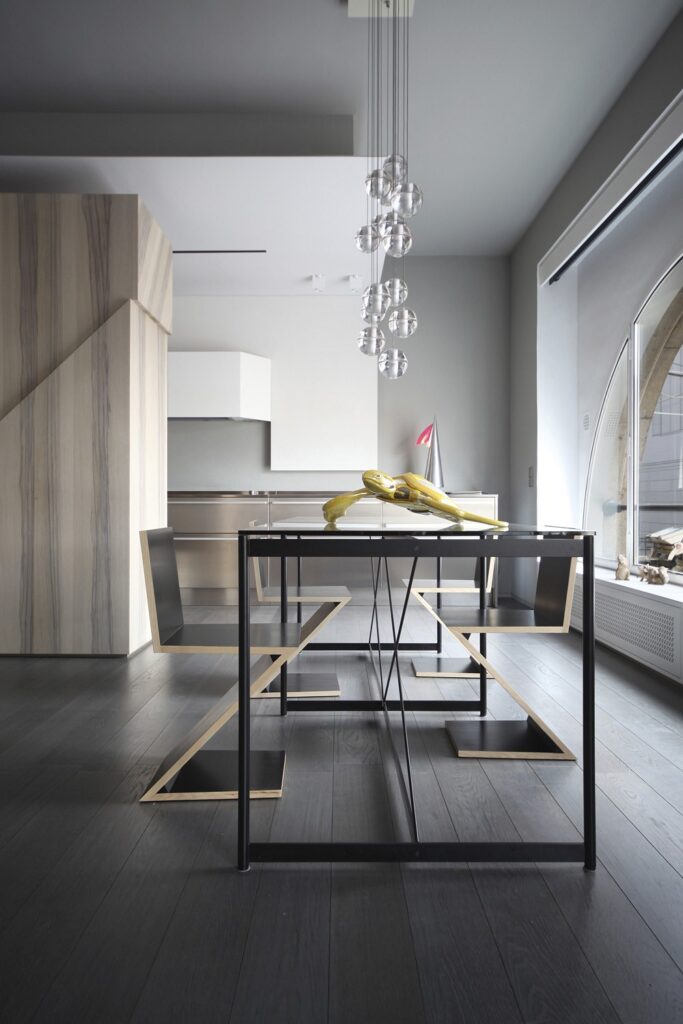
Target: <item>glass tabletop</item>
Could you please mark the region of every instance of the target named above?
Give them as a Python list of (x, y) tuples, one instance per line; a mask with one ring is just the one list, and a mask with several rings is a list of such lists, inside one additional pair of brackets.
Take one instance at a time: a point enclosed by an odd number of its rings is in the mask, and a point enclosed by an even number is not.
[(378, 535), (421, 536), (462, 536), (487, 537), (504, 536), (571, 537), (576, 538), (588, 535), (592, 532), (576, 527), (544, 526), (509, 523), (506, 527), (495, 527), (472, 521), (451, 522), (431, 516), (413, 513), (416, 522), (405, 521), (385, 523), (379, 518), (375, 519), (370, 517), (342, 519), (333, 524), (327, 522), (321, 517), (302, 517), (280, 518), (267, 524), (255, 521), (247, 528), (238, 530), (240, 535), (343, 536)]

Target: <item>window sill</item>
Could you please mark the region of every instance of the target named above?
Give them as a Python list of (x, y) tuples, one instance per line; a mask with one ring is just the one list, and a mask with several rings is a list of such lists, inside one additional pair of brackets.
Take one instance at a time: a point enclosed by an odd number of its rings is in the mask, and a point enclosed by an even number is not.
[[(626, 590), (631, 594), (636, 596), (640, 593), (647, 597), (647, 601), (654, 600), (667, 604), (683, 605), (683, 585), (675, 583), (669, 583), (661, 585), (648, 584), (640, 581), (636, 575), (631, 575), (630, 579), (626, 581), (617, 580), (614, 576), (614, 570), (596, 566), (595, 571), (596, 584), (602, 589)], [(583, 573), (582, 563), (578, 564), (578, 575)]]

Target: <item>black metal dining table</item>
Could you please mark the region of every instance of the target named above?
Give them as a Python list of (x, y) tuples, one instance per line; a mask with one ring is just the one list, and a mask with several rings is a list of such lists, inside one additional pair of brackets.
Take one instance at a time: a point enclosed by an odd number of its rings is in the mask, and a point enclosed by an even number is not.
[[(449, 524), (425, 517), (425, 524), (394, 524), (382, 527), (379, 523), (351, 520), (334, 524), (294, 521), (238, 531), (239, 575), (238, 869), (245, 872), (253, 862), (575, 862), (592, 871), (596, 865), (595, 744), (594, 534), (580, 529), (515, 525), (499, 530), (476, 523)], [(582, 614), (583, 762), (583, 839), (579, 841), (479, 841), (422, 841), (411, 771), (410, 746), (406, 718), (407, 712), (475, 712), (483, 717), (487, 711), (487, 672), (480, 667), (479, 696), (473, 700), (430, 700), (405, 697), (399, 654), (412, 646), (401, 639), (417, 561), (423, 559), (466, 558), (479, 560), (479, 608), (487, 607), (486, 570), (488, 559), (541, 558), (581, 558), (583, 563)], [(391, 739), (411, 828), (412, 840), (388, 842), (284, 842), (251, 840), (249, 781), (251, 744), (249, 559), (262, 557), (280, 560), (280, 619), (288, 622), (287, 559), (341, 558), (368, 558), (371, 567), (372, 595), (368, 641), (358, 645), (325, 643), (325, 650), (367, 649), (375, 674), (378, 695), (368, 698), (288, 699), (285, 667), (280, 684), (280, 714), (331, 711), (385, 714), (390, 738), (392, 716), (400, 715), (403, 751)], [(403, 600), (395, 605), (390, 582), (389, 561), (394, 558), (411, 559), (411, 569)], [(382, 570), (385, 574), (391, 625), (390, 642), (381, 640), (378, 595)], [(388, 697), (391, 678), (396, 680), (398, 696)], [(382, 651), (391, 657), (387, 672), (383, 664)], [(486, 635), (481, 633), (482, 651), (485, 655)]]

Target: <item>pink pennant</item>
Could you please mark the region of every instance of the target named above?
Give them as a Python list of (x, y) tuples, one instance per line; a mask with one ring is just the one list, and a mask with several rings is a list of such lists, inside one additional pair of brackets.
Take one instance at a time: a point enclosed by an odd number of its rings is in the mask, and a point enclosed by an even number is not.
[(418, 446), (430, 446), (431, 442), (431, 438), (433, 429), (433, 424), (430, 424), (421, 432), (417, 439), (416, 444)]

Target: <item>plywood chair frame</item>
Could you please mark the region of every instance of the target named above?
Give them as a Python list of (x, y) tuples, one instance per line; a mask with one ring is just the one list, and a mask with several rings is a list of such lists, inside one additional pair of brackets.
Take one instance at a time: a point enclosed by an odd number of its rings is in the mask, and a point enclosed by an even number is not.
[[(459, 659), (438, 654), (433, 656), (421, 656), (412, 658), (412, 669), (416, 678), (466, 678), (479, 679), (480, 675), (479, 670), (470, 658)], [(445, 579), (440, 581), (421, 579), (414, 581), (411, 590), (411, 596), (422, 599), (421, 603), (431, 608), (429, 602), (424, 599), (427, 594), (437, 595), (437, 598), (446, 594), (480, 594), (476, 576), (471, 584), (464, 580)], [(486, 594), (492, 594), (494, 586), (496, 558), (489, 558), (486, 576)], [(408, 580), (403, 580), (404, 585), (408, 586)], [(441, 602), (437, 601), (437, 609)]]
[[(238, 712), (238, 685), (236, 681), (217, 702), (163, 760), (141, 798), (141, 802), (237, 799), (237, 751), (202, 750), (209, 741)], [(210, 624), (195, 627), (184, 623), (175, 556), (168, 558), (169, 544), (172, 552), (173, 530), (166, 528), (140, 533), (143, 564), (154, 650), (161, 653), (238, 654), (239, 648), (236, 625)], [(251, 653), (264, 655), (251, 669), (250, 697), (257, 697), (343, 607), (339, 602), (328, 602), (319, 606), (305, 624), (257, 623), (251, 625)], [(252, 785), (250, 792), (252, 798), (269, 798), (282, 796), (285, 765), (285, 751), (252, 751), (251, 769)], [(166, 565), (162, 567), (168, 574), (163, 617), (160, 622), (159, 611), (164, 595), (158, 593), (154, 582), (159, 583), (159, 572), (154, 570), (150, 538), (166, 548)], [(227, 786), (212, 785), (211, 780), (217, 776), (230, 779)], [(201, 643), (191, 643), (193, 636), (201, 639)], [(190, 642), (182, 642), (186, 636)]]
[[(484, 654), (469, 640), (472, 634), (502, 633), (509, 634), (542, 634), (565, 633), (569, 631), (576, 574), (577, 559), (548, 559), (541, 557), (535, 605), (530, 609), (436, 609), (419, 594), (414, 596), (465, 649), (472, 660), (494, 678), (527, 714), (527, 721), (454, 721), (446, 723), (446, 730), (459, 757), (555, 760), (576, 760), (575, 755), (532, 708)], [(561, 581), (566, 576), (563, 586), (564, 594), (552, 593), (552, 587), (557, 585), (558, 569)], [(452, 622), (452, 616), (459, 616), (460, 623)]]
[[(217, 702), (163, 760), (141, 798), (140, 802), (237, 799), (237, 760), (235, 751), (202, 750), (208, 742), (238, 711), (238, 687), (235, 682)], [(236, 654), (238, 650), (238, 627), (225, 624), (185, 624), (180, 592), (172, 528), (140, 532), (143, 567), (150, 618), (153, 649), (159, 653), (180, 654)], [(264, 655), (254, 666), (250, 691), (253, 696), (271, 682), (291, 655), (297, 651), (301, 638), (299, 625), (255, 624), (252, 628), (253, 652)], [(285, 751), (254, 751), (251, 759), (254, 771), (252, 798), (281, 797), (285, 768)]]
[[(287, 687), (287, 699), (334, 698), (340, 697), (341, 692), (337, 674), (327, 672), (288, 672)], [(335, 614), (351, 601), (351, 594), (346, 586), (302, 586), (287, 586), (287, 602), (297, 606), (297, 619), (301, 622), (301, 607), (311, 605), (337, 605)], [(257, 601), (262, 604), (281, 605), (281, 593), (279, 587), (263, 586), (259, 559), (255, 557), (252, 561)], [(269, 686), (257, 695), (259, 699), (274, 699), (280, 697), (280, 680), (276, 677)]]

